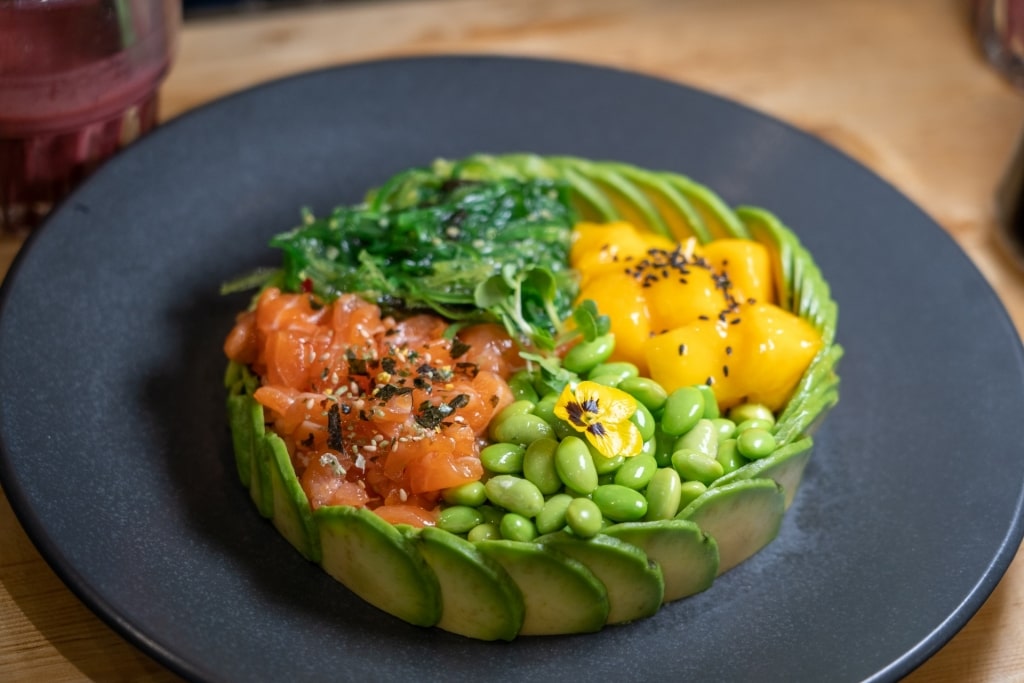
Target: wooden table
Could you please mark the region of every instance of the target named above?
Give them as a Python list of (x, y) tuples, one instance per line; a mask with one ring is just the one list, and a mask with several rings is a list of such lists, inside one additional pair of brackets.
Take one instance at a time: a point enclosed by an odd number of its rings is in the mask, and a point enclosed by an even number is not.
[[(822, 0), (725, 0), (397, 0), (334, 5), (195, 21), (184, 26), (177, 63), (163, 90), (164, 119), (246, 86), (312, 68), (386, 56), (451, 52), (500, 53), (556, 57), (619, 66), (689, 84), (735, 99), (790, 122), (843, 149), (899, 188), (950, 232), (1000, 295), (1019, 331), (1024, 329), (1024, 275), (999, 247), (994, 195), (1024, 122), (1024, 99), (987, 67), (974, 46), (967, 0)], [(82, 605), (40, 558), (2, 497), (0, 507), (0, 679), (8, 681), (165, 681), (178, 679), (118, 636)], [(1024, 676), (1024, 593), (1024, 558), (1018, 557), (987, 603), (950, 643), (907, 679), (916, 683), (944, 681), (1020, 681)], [(19, 243), (9, 238), (0, 240), (0, 275), (7, 269)]]

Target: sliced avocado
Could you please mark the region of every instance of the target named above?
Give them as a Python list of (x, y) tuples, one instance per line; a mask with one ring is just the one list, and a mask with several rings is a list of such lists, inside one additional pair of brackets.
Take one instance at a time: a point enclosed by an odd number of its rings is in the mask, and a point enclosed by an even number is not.
[(321, 565), (329, 574), (366, 601), (384, 611), (414, 625), (433, 626), (441, 619), (441, 603), (438, 579), (414, 545), (401, 531), (367, 509), (344, 506), (325, 506), (317, 509), (313, 515), (319, 529), (322, 549)]
[(719, 196), (707, 187), (681, 175), (671, 174), (664, 174), (666, 181), (681, 192), (692, 205), (700, 217), (706, 228), (711, 239), (730, 238), (738, 238), (751, 239), (747, 229), (737, 216)]
[(523, 597), (525, 610), (520, 635), (549, 635), (593, 632), (601, 629), (606, 622), (609, 612), (608, 596), (604, 585), (581, 563), (543, 545), (503, 540), (478, 541), (475, 546), (483, 554), (499, 563), (516, 583)]
[(606, 623), (611, 624), (625, 623), (652, 615), (659, 609), (664, 597), (665, 584), (661, 568), (638, 547), (613, 537), (600, 534), (589, 539), (582, 539), (563, 531), (542, 537), (537, 541), (583, 563), (605, 586), (608, 598), (609, 612)]
[(838, 398), (839, 377), (835, 372), (835, 366), (844, 354), (844, 348), (837, 344), (833, 344), (819, 352), (808, 367), (778, 419), (775, 428), (776, 438), (781, 444), (797, 438), (816, 420), (834, 404)]
[(774, 283), (779, 306), (787, 310), (793, 311), (791, 287), (793, 263), (793, 244), (788, 232), (774, 215), (760, 208), (743, 206), (736, 209), (735, 214), (744, 224), (753, 239), (769, 248), (771, 259)]
[(253, 422), (251, 418), (251, 404), (255, 402), (251, 397), (245, 394), (233, 394), (227, 398), (227, 413), (237, 473), (242, 483), (248, 487), (250, 485), (253, 453), (255, 447)]
[(253, 432), (253, 445), (249, 487), (250, 496), (255, 503), (261, 515), (267, 518), (272, 518), (274, 510), (274, 499), (271, 480), (271, 472), (273, 456), (262, 419), (263, 411), (262, 407), (253, 400), (259, 413), (259, 418), (254, 420), (252, 424)]
[(806, 465), (809, 460), (813, 443), (810, 437), (806, 436), (780, 447), (767, 457), (748, 463), (736, 470), (721, 477), (711, 484), (711, 488), (724, 486), (738, 480), (763, 478), (772, 479), (782, 487), (785, 495), (785, 508), (790, 506), (797, 491)]
[(723, 486), (710, 488), (682, 510), (676, 518), (691, 520), (717, 541), (720, 559), (718, 574), (722, 574), (752, 556), (777, 536), (785, 509), (785, 496), (781, 488), (775, 481), (768, 479), (750, 479), (737, 481)]
[(441, 590), (442, 612), (437, 627), (450, 632), (481, 640), (511, 640), (515, 638), (523, 622), (524, 612), (523, 598), (515, 583), (499, 564), (480, 553), (472, 543), (443, 530), (427, 527), (418, 532), (416, 542), (422, 555), (437, 577)]
[(321, 558), (320, 536), (312, 515), (308, 499), (299, 482), (285, 444), (276, 434), (268, 433), (263, 438), (271, 455), (270, 470), (271, 493), (273, 500), (273, 511), (272, 522), (281, 534), (305, 557), (314, 562), (319, 562)]
[(719, 562), (717, 543), (694, 522), (680, 519), (649, 522), (635, 522), (616, 524), (603, 530), (603, 534), (626, 542), (639, 548), (652, 560), (660, 565), (664, 579), (664, 602), (674, 601), (703, 591), (711, 586), (717, 573)]
[(618, 213), (610, 201), (596, 184), (585, 174), (580, 172), (576, 167), (576, 159), (569, 157), (550, 157), (549, 161), (557, 170), (559, 174), (572, 188), (572, 198), (573, 206), (583, 220), (602, 222), (612, 221), (618, 219)]
[(672, 237), (672, 233), (660, 215), (642, 191), (615, 169), (612, 165), (591, 163), (577, 158), (573, 163), (575, 170), (589, 179), (609, 201), (620, 218), (636, 226), (667, 237)]
[(679, 190), (664, 179), (663, 175), (622, 164), (614, 166), (615, 170), (636, 185), (659, 214), (667, 227), (672, 238), (678, 241), (684, 241), (692, 237), (702, 244), (710, 241), (711, 237), (702, 219), (691, 203)]

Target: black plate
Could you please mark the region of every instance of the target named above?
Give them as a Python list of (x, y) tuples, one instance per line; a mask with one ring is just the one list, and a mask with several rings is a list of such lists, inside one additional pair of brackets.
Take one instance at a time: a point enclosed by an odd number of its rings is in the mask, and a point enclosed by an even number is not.
[[(312, 73), (243, 92), (175, 120), (112, 162), (60, 208), (17, 259), (0, 297), (0, 413), (3, 485), (20, 520), (49, 563), (80, 598), (130, 640), (174, 670), (191, 678), (215, 681), (342, 680), (576, 680), (582, 672), (614, 681), (687, 678), (759, 681), (897, 679), (934, 653), (975, 613), (1008, 567), (1021, 538), (1024, 390), (1020, 341), (994, 293), (944, 231), (874, 174), (807, 134), (733, 103), (668, 82), (602, 68), (522, 59), (460, 57), (386, 61)], [(820, 431), (805, 482), (776, 542), (698, 597), (668, 606), (648, 620), (586, 636), (524, 639), (492, 645), (406, 625), (366, 605), (297, 554), (255, 510), (235, 476), (224, 422), (221, 343), (245, 297), (219, 297), (219, 283), (279, 256), (264, 246), (269, 236), (296, 223), (301, 205), (319, 211), (354, 200), (395, 171), (443, 156), (514, 151), (579, 155), (683, 172), (715, 188), (729, 203), (761, 205), (781, 215), (817, 257), (840, 305), (842, 400)]]

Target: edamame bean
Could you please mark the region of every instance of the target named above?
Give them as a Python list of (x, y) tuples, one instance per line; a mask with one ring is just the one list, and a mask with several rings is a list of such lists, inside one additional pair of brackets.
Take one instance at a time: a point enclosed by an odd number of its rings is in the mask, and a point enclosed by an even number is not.
[(648, 521), (653, 521), (674, 518), (680, 508), (682, 482), (679, 474), (673, 467), (657, 468), (646, 488), (646, 497), (648, 501), (648, 509), (644, 519)]
[(489, 426), (489, 434), (492, 441), (504, 441), (504, 439), (497, 438), (496, 434), (499, 426), (513, 416), (518, 415), (529, 414), (534, 410), (535, 405), (532, 401), (524, 400), (518, 400), (513, 402), (501, 410), (492, 419)]
[(610, 473), (599, 474), (598, 479), (598, 487), (605, 485), (614, 483), (615, 473), (609, 472)]
[(682, 449), (675, 452), (672, 456), (672, 467), (678, 471), (682, 479), (698, 481), (704, 484), (709, 484), (724, 474), (724, 468), (717, 460), (703, 453), (690, 449)]
[(722, 465), (725, 474), (727, 474), (745, 465), (747, 461), (738, 450), (736, 439), (726, 439), (719, 444), (716, 460)]
[(691, 430), (702, 417), (705, 411), (704, 398), (700, 390), (695, 387), (680, 387), (667, 396), (660, 425), (665, 433), (675, 436), (680, 436)]
[(629, 419), (639, 429), (643, 442), (653, 438), (655, 431), (656, 421), (647, 407), (642, 402), (637, 402), (637, 407), (635, 412)]
[(514, 474), (522, 472), (525, 450), (521, 445), (510, 443), (494, 443), (481, 450), (480, 455), (481, 463), (485, 469), (492, 473), (499, 474)]
[(501, 535), (498, 526), (493, 523), (483, 523), (474, 527), (469, 531), (467, 536), (468, 540), (474, 542), (488, 540), (501, 540)]
[(614, 350), (615, 344), (614, 334), (607, 334), (590, 341), (582, 341), (571, 348), (564, 357), (562, 363), (563, 368), (580, 375), (584, 375), (601, 363), (607, 360)]
[(615, 484), (609, 484), (597, 487), (593, 494), (593, 500), (605, 518), (618, 522), (636, 521), (642, 519), (648, 510), (648, 501), (639, 491), (623, 486)]
[(617, 374), (601, 374), (599, 375), (595, 375), (588, 377), (588, 381), (590, 381), (604, 386), (617, 388), (622, 379)]
[(485, 489), (489, 500), (495, 505), (508, 511), (517, 513), (527, 517), (534, 517), (543, 509), (544, 501), (543, 495), (534, 483), (512, 475), (498, 475), (489, 479), (485, 485)]
[(567, 488), (582, 494), (591, 494), (598, 485), (598, 475), (589, 449), (586, 442), (576, 436), (569, 436), (562, 440), (557, 447), (555, 457), (556, 470), (560, 478)]
[(731, 420), (727, 418), (716, 418), (711, 420), (712, 423), (715, 428), (718, 442), (720, 443), (725, 440), (733, 437), (736, 432), (736, 424)]
[(657, 470), (657, 463), (653, 455), (641, 454), (627, 459), (615, 474), (614, 483), (636, 490), (640, 490), (647, 486)]
[(566, 526), (566, 510), (574, 498), (570, 495), (562, 493), (554, 495), (546, 501), (542, 510), (536, 517), (535, 524), (538, 533), (543, 534), (551, 533), (560, 529)]
[(524, 516), (511, 512), (504, 515), (499, 526), (499, 530), (503, 538), (508, 540), (524, 542), (529, 542), (536, 538), (537, 534), (537, 530), (531, 520)]
[(496, 529), (505, 512), (494, 507), (493, 505), (486, 504), (480, 506), (477, 508), (483, 516), (485, 523), (492, 524)]
[(535, 403), (541, 398), (533, 385), (533, 374), (525, 370), (513, 374), (507, 382), (515, 400), (527, 400)]
[(556, 440), (545, 437), (535, 441), (526, 449), (522, 464), (522, 471), (525, 478), (535, 484), (543, 494), (548, 495), (558, 492), (563, 485), (555, 467), (555, 454), (558, 444)]
[(773, 423), (765, 420), (755, 418), (746, 420), (738, 424), (736, 429), (737, 435), (752, 428), (761, 429), (769, 432)]
[(589, 371), (587, 378), (591, 380), (595, 377), (606, 375), (617, 377), (617, 383), (631, 377), (636, 378), (639, 374), (639, 369), (635, 364), (627, 362), (610, 362), (599, 364)]
[(551, 424), (555, 435), (558, 440), (562, 440), (569, 436), (574, 436), (580, 433), (566, 421), (556, 418)]
[(704, 413), (702, 417), (706, 419), (714, 419), (721, 416), (720, 410), (713, 389), (708, 385), (705, 384), (695, 385), (702, 394), (704, 401)]
[(595, 502), (587, 498), (575, 498), (569, 504), (566, 510), (566, 523), (574, 534), (582, 538), (590, 538), (598, 534), (603, 527), (603, 517), (600, 509)]
[(625, 456), (619, 455), (610, 458), (599, 451), (587, 440), (587, 445), (596, 470), (598, 475), (602, 475), (612, 473), (619, 469), (626, 460)]
[(717, 453), (718, 439), (717, 432), (711, 420), (701, 418), (692, 429), (675, 441), (674, 450), (691, 449), (701, 453), (713, 459)]
[(482, 505), (486, 500), (486, 494), (484, 484), (479, 481), (474, 481), (444, 490), (443, 500), (450, 505), (463, 505), (475, 507)]
[(654, 455), (659, 467), (671, 467), (671, 456), (674, 451), (675, 436), (665, 433), (660, 424), (657, 424), (655, 432), (655, 450)]
[(662, 409), (667, 401), (668, 393), (659, 383), (650, 378), (633, 376), (624, 380), (619, 384), (619, 388), (632, 396), (654, 413)]
[(766, 457), (776, 450), (776, 441), (773, 435), (765, 429), (755, 428), (751, 428), (742, 432), (737, 439), (737, 449), (744, 456), (750, 459), (757, 459)]
[(554, 431), (548, 423), (533, 414), (513, 414), (492, 429), (492, 441), (520, 444), (526, 446), (541, 438), (550, 438), (554, 436)]
[(775, 419), (774, 415), (768, 407), (762, 404), (752, 403), (745, 403), (733, 407), (729, 411), (729, 417), (738, 424), (750, 419), (756, 419), (769, 422), (769, 426), (774, 425)]
[(557, 419), (554, 412), (554, 409), (560, 395), (553, 393), (542, 397), (536, 403), (533, 410), (533, 414), (552, 425)]
[(443, 509), (439, 514), (437, 520), (437, 526), (446, 531), (457, 534), (462, 534), (467, 532), (476, 526), (484, 522), (483, 515), (475, 508), (462, 505), (455, 505)]
[(680, 487), (680, 500), (679, 509), (681, 510), (695, 500), (707, 490), (707, 486), (703, 483), (699, 481), (688, 481), (682, 483)]

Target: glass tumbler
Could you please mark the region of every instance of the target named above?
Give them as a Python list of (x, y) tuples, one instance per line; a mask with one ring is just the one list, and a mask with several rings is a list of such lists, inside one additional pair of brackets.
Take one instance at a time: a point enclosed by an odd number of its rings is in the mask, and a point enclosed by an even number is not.
[(180, 0), (0, 0), (0, 233), (24, 234), (39, 224), (53, 206), (106, 159), (154, 127), (157, 120), (157, 90), (170, 67), (181, 17)]

